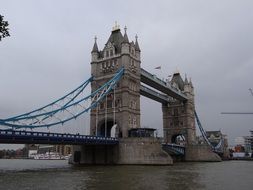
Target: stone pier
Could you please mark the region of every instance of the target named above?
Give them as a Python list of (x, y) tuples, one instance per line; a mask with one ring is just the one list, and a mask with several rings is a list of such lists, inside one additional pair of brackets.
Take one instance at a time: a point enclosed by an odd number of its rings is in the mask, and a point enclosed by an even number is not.
[(217, 154), (212, 151), (210, 146), (205, 144), (201, 145), (198, 144), (194, 145), (187, 145), (185, 151), (185, 161), (192, 161), (209, 162), (217, 162), (221, 161), (221, 157)]
[(174, 163), (170, 155), (163, 151), (161, 147), (161, 143), (159, 139), (151, 137), (149, 138), (124, 138), (120, 139), (119, 145), (114, 145), (110, 146), (106, 145), (82, 145), (84, 146), (75, 145), (73, 148), (73, 155), (69, 163), (76, 164), (86, 164), (90, 165), (99, 164), (120, 164), (125, 165), (123, 164), (138, 165), (170, 165)]

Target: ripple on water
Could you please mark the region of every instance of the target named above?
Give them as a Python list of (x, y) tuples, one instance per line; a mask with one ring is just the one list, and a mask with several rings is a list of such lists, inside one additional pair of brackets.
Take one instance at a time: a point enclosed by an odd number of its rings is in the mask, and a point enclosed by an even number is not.
[(214, 163), (178, 163), (172, 166), (93, 166), (75, 167), (68, 165), (66, 161), (14, 160), (0, 160), (0, 189), (17, 190), (15, 189), (34, 190), (83, 190), (87, 189), (96, 190), (100, 189), (107, 190), (119, 189), (122, 190), (137, 190), (156, 189), (163, 190), (167, 189), (171, 190), (206, 189), (232, 189), (251, 190), (253, 183), (252, 178), (253, 162), (247, 162), (233, 161)]

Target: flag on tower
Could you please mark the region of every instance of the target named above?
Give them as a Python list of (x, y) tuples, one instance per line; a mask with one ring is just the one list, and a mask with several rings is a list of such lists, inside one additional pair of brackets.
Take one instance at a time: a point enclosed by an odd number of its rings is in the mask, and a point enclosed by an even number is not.
[(154, 69), (161, 69), (161, 66), (157, 66), (159, 67), (155, 67)]

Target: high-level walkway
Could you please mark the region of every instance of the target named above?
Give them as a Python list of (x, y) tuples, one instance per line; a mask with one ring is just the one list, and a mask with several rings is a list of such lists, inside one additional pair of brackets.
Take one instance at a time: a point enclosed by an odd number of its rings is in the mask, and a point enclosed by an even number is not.
[[(157, 77), (156, 76), (141, 68), (141, 82), (169, 96), (181, 101), (185, 101), (188, 99), (186, 95), (184, 94), (178, 89), (174, 87), (162, 80)], [(141, 87), (141, 94), (145, 96), (148, 94), (153, 97), (155, 98), (155, 96), (150, 95), (153, 94), (150, 90), (146, 90), (145, 88)], [(158, 95), (158, 97), (156, 97), (160, 102), (165, 100), (167, 103), (168, 97), (164, 96), (162, 98), (158, 98), (162, 95)], [(150, 96), (149, 98), (151, 98)]]

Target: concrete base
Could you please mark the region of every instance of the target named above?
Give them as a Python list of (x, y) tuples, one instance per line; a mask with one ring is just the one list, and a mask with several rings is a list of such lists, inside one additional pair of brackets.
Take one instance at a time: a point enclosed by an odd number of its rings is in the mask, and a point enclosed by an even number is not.
[(173, 161), (170, 155), (169, 155), (164, 151), (162, 150), (161, 143), (159, 139), (153, 138), (123, 138), (125, 139), (121, 139), (119, 144), (118, 151), (119, 151), (118, 156), (118, 164), (130, 164), (151, 165), (169, 165), (173, 164)]
[(73, 152), (72, 156), (69, 161), (70, 164), (78, 164), (76, 165), (83, 164), (95, 165), (102, 164), (115, 164), (116, 162), (115, 157), (116, 159), (115, 152), (115, 146), (118, 146), (116, 145), (82, 145), (84, 146), (78, 145), (74, 145), (73, 148)]
[(185, 152), (185, 161), (202, 161), (213, 162), (217, 162), (221, 161), (221, 160), (220, 156), (215, 153), (211, 150), (210, 146), (206, 145), (200, 145), (196, 144), (198, 145), (187, 145)]
[(69, 163), (74, 164), (90, 164), (94, 165), (99, 164), (120, 164), (143, 165), (169, 165), (173, 164), (173, 160), (167, 153), (163, 151), (161, 147), (161, 143), (159, 139), (153, 138), (121, 138), (118, 145), (108, 146), (110, 145), (85, 145), (81, 146), (77, 145), (73, 146), (73, 155), (69, 162)]

